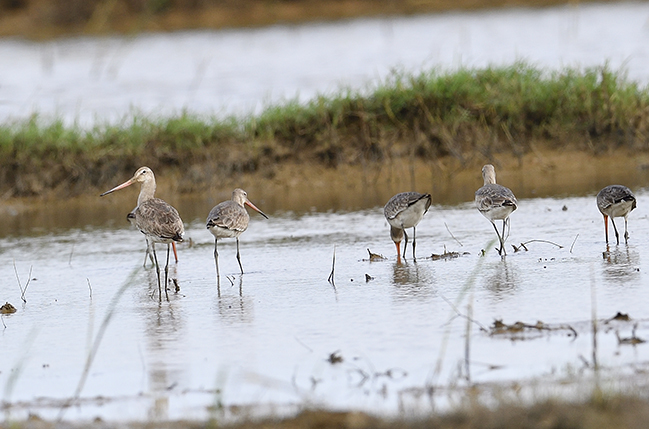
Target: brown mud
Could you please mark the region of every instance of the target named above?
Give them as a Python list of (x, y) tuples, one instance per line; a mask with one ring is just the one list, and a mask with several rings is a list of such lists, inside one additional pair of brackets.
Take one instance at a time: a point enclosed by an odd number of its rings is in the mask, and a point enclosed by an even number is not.
[[(454, 205), (473, 201), (475, 190), (482, 186), (481, 167), (484, 163), (494, 163), (498, 182), (511, 188), (519, 199), (542, 197), (556, 197), (594, 195), (604, 186), (615, 183), (625, 184), (635, 191), (649, 184), (649, 153), (630, 154), (626, 151), (613, 152), (597, 155), (575, 150), (531, 152), (520, 158), (506, 153), (489, 158), (477, 157), (468, 163), (462, 163), (453, 157), (425, 160), (418, 158), (395, 158), (379, 163), (330, 167), (308, 162), (286, 162), (254, 172), (235, 174), (225, 179), (215, 173), (212, 183), (191, 192), (186, 191), (188, 178), (185, 168), (177, 167), (156, 176), (158, 184), (156, 195), (177, 207), (184, 221), (204, 220), (210, 208), (219, 202), (229, 199), (234, 188), (241, 187), (247, 191), (251, 200), (268, 214), (285, 212), (304, 213), (316, 211), (353, 211), (383, 206), (394, 193), (412, 190), (431, 193), (435, 205)], [(70, 229), (86, 225), (101, 226), (124, 220), (125, 210), (135, 204), (138, 190), (134, 188), (99, 198), (100, 193), (128, 179), (130, 175), (119, 175), (103, 188), (91, 187), (75, 197), (61, 198), (53, 194), (43, 197), (4, 198), (0, 205), (0, 214), (5, 220), (0, 226), (0, 236), (35, 233), (57, 229)]]

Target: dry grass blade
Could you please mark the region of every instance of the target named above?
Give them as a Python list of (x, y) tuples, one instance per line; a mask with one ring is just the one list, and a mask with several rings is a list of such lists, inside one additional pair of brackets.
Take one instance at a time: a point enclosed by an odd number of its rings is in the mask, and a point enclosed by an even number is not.
[(335, 264), (335, 254), (336, 246), (334, 245), (332, 261), (332, 268), (330, 274), (328, 278), (328, 282), (335, 288), (334, 276)]
[(25, 303), (27, 302), (25, 296), (26, 291), (29, 284), (31, 280), (33, 266), (30, 266), (30, 272), (29, 270), (28, 280), (26, 283), (25, 287), (23, 288), (18, 274), (16, 265), (14, 259), (13, 264), (14, 270), (18, 283), (21, 293), (21, 300)]
[(449, 233), (452, 238), (462, 247), (463, 247), (463, 245), (453, 234), (450, 230), (446, 222), (444, 222), (445, 227), (446, 229)]

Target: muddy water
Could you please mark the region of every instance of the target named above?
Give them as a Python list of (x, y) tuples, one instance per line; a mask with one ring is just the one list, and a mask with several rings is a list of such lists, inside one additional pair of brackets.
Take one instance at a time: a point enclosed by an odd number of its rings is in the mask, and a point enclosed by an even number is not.
[[(277, 210), (250, 196), (271, 218), (266, 220), (254, 214), (240, 244), (245, 275), (239, 274), (234, 241), (219, 243), (222, 280), (216, 287), (212, 239), (201, 218), (187, 218), (187, 242), (179, 247), (179, 262), (170, 264), (170, 275), (181, 288), (160, 303), (154, 268), (142, 268), (145, 240), (122, 219), (132, 205), (117, 198), (116, 220), (97, 225), (90, 222), (0, 239), (1, 298), (18, 308), (15, 314), (2, 316), (0, 386), (4, 418), (24, 418), (30, 412), (46, 418), (126, 420), (208, 418), (228, 419), (260, 413), (279, 414), (312, 405), (338, 409), (359, 409), (381, 414), (424, 412), (458, 403), (467, 393), (460, 388), (471, 384), (482, 398), (588, 394), (596, 378), (608, 389), (631, 389), (646, 385), (647, 344), (620, 344), (616, 337), (649, 339), (649, 294), (646, 290), (649, 254), (643, 240), (649, 233), (649, 194), (638, 188), (638, 207), (629, 218), (630, 243), (606, 248), (602, 218), (595, 206), (594, 196), (521, 198), (519, 209), (512, 215), (511, 244), (526, 243), (527, 251), (510, 252), (503, 261), (496, 253), (492, 226), (469, 203), (436, 203), (417, 228), (417, 259), (398, 263), (380, 205), (350, 210)], [(496, 319), (510, 325), (518, 321), (544, 328), (490, 335), (489, 328)], [(431, 259), (431, 255), (458, 251), (457, 259)], [(600, 323), (594, 348), (591, 320), (594, 314)], [(605, 321), (619, 312), (630, 315), (632, 321)], [(367, 249), (387, 258), (369, 262)], [(328, 282), (335, 248), (334, 285)], [(17, 275), (23, 288), (30, 278), (22, 303)], [(594, 377), (594, 361), (599, 365), (598, 377)]]
[(306, 101), (318, 93), (329, 93), (343, 87), (361, 89), (382, 79), (395, 69), (415, 72), (432, 68), (481, 67), (511, 63), (521, 59), (548, 69), (609, 65), (614, 69), (624, 68), (631, 79), (646, 83), (649, 4), (645, 2), (582, 4), (543, 9), (516, 9), (346, 21), (342, 22), (223, 31), (198, 31), (163, 34), (147, 34), (125, 37), (64, 39), (41, 43), (14, 39), (0, 39), (0, 77), (0, 121), (29, 117), (32, 113), (60, 117), (68, 123), (117, 122), (136, 111), (149, 115), (168, 115), (185, 109), (201, 114), (243, 114), (260, 111), (265, 104), (296, 98)]

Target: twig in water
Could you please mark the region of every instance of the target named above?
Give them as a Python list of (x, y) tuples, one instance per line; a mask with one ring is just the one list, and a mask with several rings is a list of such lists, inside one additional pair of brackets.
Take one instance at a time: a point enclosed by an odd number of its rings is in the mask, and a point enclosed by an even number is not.
[(459, 317), (465, 318), (466, 319), (470, 322), (476, 324), (480, 329), (480, 330), (484, 332), (490, 331), (486, 328), (479, 322), (470, 317), (465, 315), (461, 313), (453, 303), (444, 296), (440, 295), (443, 300), (450, 306), (457, 315)]
[(91, 348), (88, 353), (83, 371), (74, 393), (72, 397), (68, 398), (59, 410), (59, 414), (56, 420), (60, 423), (62, 420), (66, 409), (73, 405), (77, 401), (84, 386), (104, 335), (117, 308), (117, 305), (121, 297), (129, 286), (132, 284), (138, 270), (134, 269), (124, 283), (114, 295), (110, 302), (103, 320), (96, 335)]
[(28, 286), (31, 280), (31, 278), (33, 266), (30, 266), (30, 272), (29, 270), (28, 280), (24, 288), (22, 287), (17, 270), (16, 265), (14, 259), (13, 264), (15, 273), (21, 293), (21, 298), (24, 303), (26, 303), (25, 294)]
[(547, 240), (537, 239), (532, 239), (534, 240), (529, 240), (523, 243), (520, 244), (523, 245), (523, 246), (530, 243), (535, 242), (541, 242), (551, 244), (558, 247), (559, 248), (563, 248), (564, 246), (558, 244)]
[(572, 253), (573, 249), (576, 242), (579, 236), (579, 235), (578, 233), (573, 241), (572, 245), (571, 245), (569, 253), (573, 254)]
[(558, 247), (559, 248), (563, 248), (564, 246), (558, 244), (547, 240), (537, 239), (532, 239), (534, 240), (529, 240), (525, 242), (522, 243), (521, 242), (519, 248), (514, 245), (511, 246), (513, 247), (515, 252), (521, 251), (521, 246), (525, 251), (529, 251), (526, 245), (533, 242), (541, 242), (551, 244)]
[(467, 383), (471, 383), (470, 368), (470, 349), (471, 331), (472, 311), (473, 293), (471, 299), (467, 305), (467, 315), (466, 317), (467, 321), (466, 325), (465, 346), (465, 375)]
[(444, 225), (451, 236), (459, 245), (463, 247), (463, 245), (453, 234), (450, 230), (448, 226), (445, 221)]
[(70, 253), (69, 258), (68, 264), (71, 268), (71, 262), (74, 249), (75, 243), (73, 242), (72, 244)]
[(334, 276), (335, 262), (335, 252), (336, 248), (334, 244), (332, 263), (332, 267), (331, 272), (328, 278), (328, 282), (335, 288)]
[(86, 279), (88, 284), (89, 290), (90, 299), (92, 300), (92, 288), (89, 280), (88, 278)]

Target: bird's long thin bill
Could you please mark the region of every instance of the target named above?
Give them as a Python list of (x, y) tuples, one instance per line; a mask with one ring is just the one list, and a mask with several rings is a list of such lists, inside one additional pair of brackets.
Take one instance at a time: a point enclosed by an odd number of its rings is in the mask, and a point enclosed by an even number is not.
[(264, 217), (267, 219), (268, 219), (268, 216), (264, 213), (252, 203), (249, 201), (247, 201), (244, 203), (259, 213)]
[(109, 194), (113, 192), (124, 188), (132, 184), (133, 182), (133, 180), (132, 179), (125, 182), (99, 195), (102, 196)]

